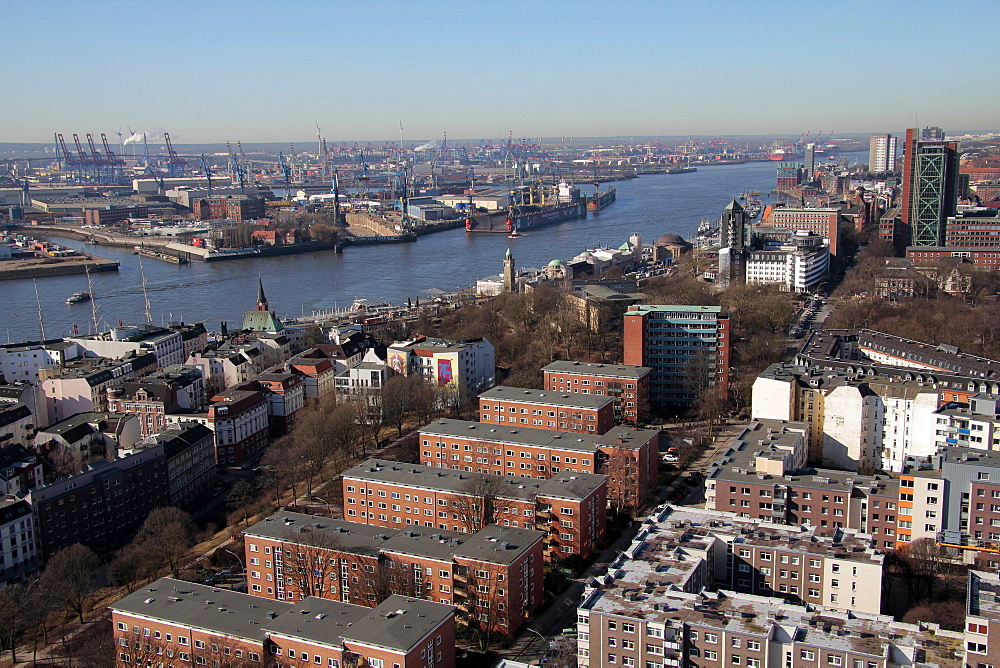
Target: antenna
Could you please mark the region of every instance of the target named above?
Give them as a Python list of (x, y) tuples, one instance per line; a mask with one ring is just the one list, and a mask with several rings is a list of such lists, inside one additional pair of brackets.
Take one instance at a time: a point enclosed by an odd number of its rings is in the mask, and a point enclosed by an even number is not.
[(43, 315), (39, 296), (37, 288), (37, 281), (33, 279), (34, 288), (38, 313), (38, 318), (42, 342), (46, 340), (45, 328), (44, 327)]
[(139, 259), (139, 263), (144, 301), (146, 324), (152, 324), (152, 320), (150, 306), (150, 302), (148, 297), (146, 277), (145, 276), (142, 262), (140, 254)]

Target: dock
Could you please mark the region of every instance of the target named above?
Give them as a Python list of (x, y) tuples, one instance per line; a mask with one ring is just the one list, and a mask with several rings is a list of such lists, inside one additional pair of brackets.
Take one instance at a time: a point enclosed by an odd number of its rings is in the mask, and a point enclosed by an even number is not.
[(190, 260), (186, 257), (167, 253), (157, 250), (136, 245), (135, 250), (139, 255), (168, 262), (179, 265), (188, 264)]

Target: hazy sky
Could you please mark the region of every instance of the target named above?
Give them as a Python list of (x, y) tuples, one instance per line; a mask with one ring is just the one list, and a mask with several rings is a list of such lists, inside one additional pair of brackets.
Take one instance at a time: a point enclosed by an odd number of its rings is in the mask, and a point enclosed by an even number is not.
[(989, 35), (982, 27), (1000, 25), (999, 0), (927, 1), (800, 0), (796, 2), (687, 0), (574, 2), (558, 0), (371, 1), (2, 0), (0, 141), (51, 141), (52, 134), (167, 129), (176, 142), (313, 140), (317, 121), (329, 140), (398, 139), (400, 119), (407, 138), (471, 138), (573, 136), (862, 132), (900, 129), (918, 123), (957, 131), (1000, 127), (1000, 60), (987, 54)]

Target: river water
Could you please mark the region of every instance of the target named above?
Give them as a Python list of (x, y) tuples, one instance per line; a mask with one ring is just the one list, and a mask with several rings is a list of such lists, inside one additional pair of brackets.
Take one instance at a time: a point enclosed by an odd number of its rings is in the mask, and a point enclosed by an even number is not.
[[(479, 277), (500, 274), (506, 249), (510, 248), (518, 267), (542, 267), (555, 258), (566, 260), (595, 245), (619, 246), (635, 233), (647, 243), (670, 231), (692, 239), (701, 219), (718, 219), (727, 203), (745, 189), (769, 193), (775, 182), (776, 163), (751, 163), (701, 168), (695, 173), (645, 176), (615, 184), (618, 201), (588, 217), (533, 230), (514, 240), (502, 234), (473, 234), (457, 229), (424, 236), (414, 243), (347, 248), (342, 255), (326, 252), (277, 257), (175, 265), (148, 258), (142, 261), (153, 320), (157, 323), (173, 320), (204, 321), (209, 330), (218, 330), (220, 322), (241, 323), (243, 310), (255, 308), (258, 277), (262, 279), (270, 306), (280, 316), (309, 315), (312, 311), (345, 308), (357, 297), (403, 303), (408, 298), (427, 299), (426, 289), (451, 291), (472, 286)], [(144, 321), (144, 303), (138, 257), (123, 249), (83, 245), (82, 241), (59, 239), (64, 245), (89, 251), (121, 263), (120, 272), (91, 275), (101, 329), (123, 322), (130, 325)], [(47, 338), (67, 336), (75, 324), (83, 334), (92, 330), (91, 304), (66, 305), (64, 300), (74, 292), (88, 290), (85, 275), (37, 279), (37, 288)], [(16, 343), (41, 337), (32, 280), (0, 281), (0, 341)], [(863, 152), (844, 155), (863, 160)], [(593, 186), (582, 186), (589, 195)]]

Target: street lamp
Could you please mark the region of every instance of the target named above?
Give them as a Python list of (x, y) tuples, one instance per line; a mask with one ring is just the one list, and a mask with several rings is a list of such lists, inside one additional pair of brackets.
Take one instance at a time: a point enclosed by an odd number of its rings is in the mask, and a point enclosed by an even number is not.
[(245, 574), (246, 570), (242, 558), (236, 553), (229, 549), (220, 547), (219, 550), (226, 552), (230, 554), (236, 558), (239, 563), (244, 574)]
[(331, 503), (323, 498), (314, 495), (309, 498), (323, 502), (326, 506), (326, 516), (331, 516)]

